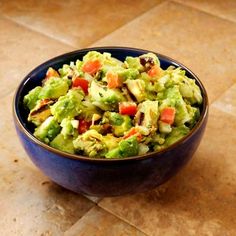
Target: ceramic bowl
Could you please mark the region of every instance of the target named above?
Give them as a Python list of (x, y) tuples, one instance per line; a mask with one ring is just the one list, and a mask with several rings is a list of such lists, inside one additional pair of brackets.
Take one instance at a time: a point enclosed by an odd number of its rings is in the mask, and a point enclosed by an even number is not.
[(200, 87), (203, 98), (203, 103), (201, 107), (201, 115), (199, 120), (188, 135), (173, 145), (162, 151), (149, 153), (141, 156), (135, 156), (122, 159), (105, 159), (91, 158), (83, 156), (70, 154), (57, 150), (43, 143), (34, 137), (32, 133), (34, 127), (27, 122), (28, 111), (24, 109), (23, 102), (23, 98), (31, 89), (40, 84), (49, 66), (56, 69), (60, 68), (63, 64), (80, 59), (89, 51), (94, 50), (101, 52), (110, 52), (112, 56), (123, 61), (126, 56), (138, 56), (148, 52), (145, 50), (121, 47), (100, 47), (98, 48), (91, 48), (74, 51), (54, 58), (38, 66), (23, 79), (16, 92), (13, 104), (13, 112), (16, 131), (25, 150), (35, 165), (47, 176), (56, 183), (68, 189), (78, 193), (100, 197), (109, 196), (116, 196), (126, 194), (131, 194), (148, 190), (156, 187), (165, 182), (173, 176), (191, 159), (201, 140), (206, 126), (208, 114), (208, 99), (206, 91), (201, 82), (193, 72), (180, 63), (166, 56), (156, 53), (160, 60), (161, 67), (165, 69), (170, 65), (179, 66), (185, 70), (188, 77), (196, 80), (196, 84)]

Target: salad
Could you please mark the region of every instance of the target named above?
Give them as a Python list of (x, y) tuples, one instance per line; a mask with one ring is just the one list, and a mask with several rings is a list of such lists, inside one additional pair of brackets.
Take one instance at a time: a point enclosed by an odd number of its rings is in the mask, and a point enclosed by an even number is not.
[(164, 70), (160, 66), (159, 58), (153, 53), (144, 54), (138, 57), (127, 56), (124, 62), (115, 58), (109, 53), (100, 53), (96, 51), (90, 51), (80, 60), (66, 64), (59, 69), (48, 68), (47, 72), (41, 86), (37, 86), (24, 96), (23, 105), (29, 110), (28, 121), (35, 125), (34, 136), (43, 142), (55, 148), (68, 153), (82, 155), (94, 158), (123, 158), (163, 150), (187, 135), (198, 120), (200, 115), (200, 107), (202, 100), (200, 88), (196, 85), (194, 80), (187, 77), (183, 69), (171, 66)]

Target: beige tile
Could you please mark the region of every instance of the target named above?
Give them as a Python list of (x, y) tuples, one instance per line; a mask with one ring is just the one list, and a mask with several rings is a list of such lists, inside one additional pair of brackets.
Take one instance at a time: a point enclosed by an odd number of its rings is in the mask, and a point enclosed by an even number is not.
[(74, 225), (65, 233), (65, 236), (104, 236), (108, 235), (115, 236), (143, 236), (146, 235), (142, 233), (132, 226), (122, 221), (113, 215), (109, 213), (98, 207), (94, 207), (85, 215)]
[(223, 111), (224, 112), (228, 113), (234, 116), (236, 116), (236, 84), (235, 84), (227, 90), (224, 94), (215, 101), (212, 105), (213, 106)]
[(218, 16), (236, 22), (236, 1), (234, 0), (223, 0), (225, 1), (219, 0), (187, 0), (189, 1), (181, 0), (173, 0), (178, 2), (189, 6), (194, 7), (198, 9)]
[(149, 235), (224, 235), (228, 236), (232, 235), (236, 235), (236, 176), (235, 154), (236, 152), (236, 136), (234, 132), (236, 125), (236, 118), (211, 106), (209, 120), (206, 132), (201, 144), (192, 161), (175, 177), (167, 183), (159, 188), (148, 192), (135, 195), (113, 198), (105, 198), (99, 204), (99, 206), (123, 219)]
[(169, 56), (181, 62), (190, 68), (200, 77), (209, 93), (210, 101), (212, 101), (219, 96), (236, 81), (236, 69), (235, 65), (236, 55), (236, 25), (232, 23), (191, 8), (175, 3), (167, 2), (159, 5), (118, 30), (95, 43), (94, 45), (117, 45), (137, 47), (155, 51)]
[(1, 119), (0, 126), (0, 187), (0, 228), (1, 235), (60, 235), (69, 228), (95, 204), (84, 197), (73, 193), (64, 189), (53, 183), (38, 170), (31, 162), (23, 150), (16, 135), (13, 124), (11, 112), (11, 106), (12, 94), (0, 100), (1, 106), (0, 115)]
[(10, 21), (0, 17), (0, 27), (1, 31), (0, 36), (0, 52), (1, 56), (0, 71), (1, 84), (0, 91), (0, 97), (1, 97), (7, 94), (18, 86), (18, 84), (23, 78), (29, 72), (34, 68), (46, 60), (63, 53), (69, 51), (73, 50), (73, 48), (51, 39), (40, 34), (27, 29), (21, 26)]
[(157, 4), (163, 0), (146, 1), (144, 0), (139, 1), (135, 0), (131, 2), (122, 0), (122, 1), (111, 0), (107, 1), (91, 0), (86, 0), (78, 1), (72, 0), (64, 2), (64, 1), (45, 1), (36, 2), (32, 0), (16, 0), (12, 1), (4, 1), (1, 5), (1, 12), (8, 17), (26, 26), (49, 36), (77, 47), (84, 47), (106, 35), (113, 31), (122, 25), (128, 22), (137, 16), (148, 10)]
[(25, 161), (25, 163), (30, 163), (30, 162), (17, 136), (14, 125), (13, 118), (12, 109), (13, 97), (14, 93), (12, 91), (12, 93), (0, 99), (1, 103), (0, 116), (1, 121), (0, 122), (0, 148), (1, 152), (5, 152), (9, 156), (11, 156), (11, 154), (17, 154), (17, 156), (21, 159)]
[[(93, 203), (81, 196), (68, 191), (51, 182), (38, 171), (27, 167), (21, 160), (14, 162), (9, 160), (15, 156), (13, 154), (10, 158), (4, 161), (2, 155), (0, 160), (1, 170), (0, 176), (1, 180), (0, 187), (1, 188), (0, 203), (1, 209), (0, 213), (1, 219), (0, 223), (1, 231), (1, 235), (62, 235), (63, 232), (69, 228), (93, 206)], [(9, 158), (5, 154), (4, 158)], [(16, 155), (14, 159), (19, 159)]]

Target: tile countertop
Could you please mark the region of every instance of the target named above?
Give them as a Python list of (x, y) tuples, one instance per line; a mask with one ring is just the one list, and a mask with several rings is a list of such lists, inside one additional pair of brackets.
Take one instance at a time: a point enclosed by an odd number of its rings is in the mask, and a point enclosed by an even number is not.
[[(100, 1), (96, 0), (82, 1), (41, 1), (37, 4), (34, 0), (18, 1), (0, 1), (0, 51), (3, 59), (0, 64), (0, 76), (2, 84), (0, 88), (0, 146), (1, 150), (0, 159), (0, 235), (8, 236), (21, 235), (66, 235), (70, 236), (83, 235), (221, 235), (236, 235), (236, 135), (232, 132), (236, 130), (236, 2), (232, 0), (205, 0), (201, 1), (195, 0), (186, 1), (180, 0), (170, 1), (164, 0), (144, 1), (133, 0), (132, 4), (127, 1)], [(184, 63), (198, 75), (206, 87), (209, 94), (210, 106), (209, 121), (204, 138), (193, 159), (177, 176), (158, 188), (145, 193), (121, 197), (99, 199), (75, 194), (60, 187), (49, 180), (32, 164), (17, 139), (13, 124), (11, 110), (12, 97), (19, 82), (28, 71), (49, 58), (79, 48), (104, 45), (119, 45), (145, 48), (168, 55)]]

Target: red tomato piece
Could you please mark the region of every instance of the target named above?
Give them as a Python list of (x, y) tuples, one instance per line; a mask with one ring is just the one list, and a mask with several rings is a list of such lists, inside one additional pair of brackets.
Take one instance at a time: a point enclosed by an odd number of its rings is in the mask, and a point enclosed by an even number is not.
[(72, 87), (78, 87), (82, 88), (82, 89), (86, 95), (88, 92), (88, 88), (89, 82), (85, 79), (81, 77), (77, 77), (73, 80), (72, 85)]
[(136, 114), (137, 110), (137, 104), (133, 102), (121, 102), (119, 105), (119, 113), (122, 115), (127, 115), (134, 116)]
[(136, 136), (138, 141), (141, 141), (142, 137), (142, 135), (137, 131), (135, 127), (134, 127), (130, 129), (128, 133), (126, 133), (123, 137), (123, 139), (126, 139), (134, 135)]
[(78, 130), (79, 134), (85, 133), (89, 128), (91, 125), (91, 121), (87, 121), (83, 119), (79, 119), (79, 125)]
[(151, 77), (154, 77), (160, 74), (160, 67), (156, 65), (155, 65), (148, 71), (148, 75)]
[(101, 68), (101, 64), (99, 60), (94, 60), (92, 61), (88, 61), (83, 65), (82, 70), (82, 71), (91, 74), (89, 75), (93, 75)]
[(108, 88), (114, 88), (121, 87), (122, 83), (122, 82), (117, 73), (108, 72), (106, 76), (107, 80), (108, 85), (107, 83)]
[(175, 112), (176, 112), (175, 108), (171, 107), (167, 107), (163, 109), (161, 113), (160, 120), (171, 125), (174, 123), (175, 116)]

